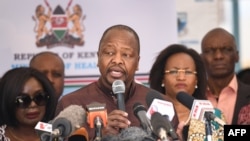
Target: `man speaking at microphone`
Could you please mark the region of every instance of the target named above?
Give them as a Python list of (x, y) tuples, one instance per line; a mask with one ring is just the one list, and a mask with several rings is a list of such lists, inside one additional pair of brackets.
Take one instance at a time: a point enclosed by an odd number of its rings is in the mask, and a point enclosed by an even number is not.
[[(132, 28), (125, 25), (115, 25), (108, 28), (103, 34), (99, 43), (99, 46), (97, 54), (98, 56), (98, 61), (97, 65), (101, 74), (97, 82), (94, 82), (69, 94), (66, 95), (59, 101), (56, 114), (58, 113), (69, 105), (73, 104), (82, 105), (85, 109), (88, 104), (94, 102), (105, 103), (108, 115), (107, 120), (107, 124), (102, 130), (102, 135), (118, 135), (122, 129), (128, 128), (130, 126), (135, 126), (140, 127), (140, 122), (136, 117), (133, 112), (133, 107), (134, 103), (138, 102), (146, 106), (146, 95), (151, 89), (147, 87), (140, 84), (135, 83), (134, 78), (135, 73), (138, 69), (140, 56), (140, 43), (139, 38), (137, 34)], [(119, 109), (117, 102), (117, 96), (112, 90), (112, 85), (115, 80), (121, 80), (125, 83), (124, 102), (124, 109)], [(89, 127), (89, 125), (84, 125), (89, 133), (90, 140), (93, 140), (94, 136), (95, 129)], [(179, 123), (176, 117), (173, 119), (175, 125)]]

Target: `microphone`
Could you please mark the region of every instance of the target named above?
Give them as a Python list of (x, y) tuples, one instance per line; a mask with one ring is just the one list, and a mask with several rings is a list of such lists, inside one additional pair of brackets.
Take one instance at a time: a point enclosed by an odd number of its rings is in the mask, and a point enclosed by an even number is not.
[(169, 130), (167, 130), (170, 137), (173, 137), (171, 138), (175, 141), (179, 141), (177, 133), (176, 133), (174, 128), (170, 120), (169, 119), (168, 115), (164, 115), (161, 117), (165, 118), (166, 122), (166, 124), (168, 128), (167, 129)]
[(118, 135), (119, 139), (128, 141), (154, 141), (154, 140), (151, 136), (151, 134), (147, 134), (145, 131), (138, 127), (133, 126), (128, 128), (127, 128), (121, 131), (122, 132)]
[(86, 112), (85, 111), (82, 107), (83, 106), (75, 105), (71, 105), (67, 107), (64, 110), (59, 113), (57, 117), (56, 116), (52, 122), (52, 130), (51, 135), (54, 137), (62, 137), (64, 138), (68, 136), (77, 129), (81, 127), (84, 124), (86, 116)]
[(168, 122), (169, 130), (168, 129), (169, 134), (174, 140), (178, 140), (178, 138), (177, 134), (174, 129), (175, 129), (172, 125), (171, 121), (173, 120), (175, 113), (174, 107), (172, 102), (169, 102), (163, 99), (162, 94), (161, 94), (155, 90), (152, 90), (148, 92), (146, 98), (146, 102), (149, 107), (148, 112), (147, 110), (147, 115), (150, 119), (153, 113), (154, 115), (154, 112), (158, 112), (160, 114), (165, 118), (166, 122)]
[(35, 128), (40, 137), (41, 140), (44, 141), (55, 139), (58, 140), (63, 140), (63, 138), (68, 137), (71, 133), (77, 129), (82, 125), (85, 123), (86, 113), (84, 109), (81, 106), (77, 105), (71, 105), (67, 107), (64, 110), (59, 113), (57, 117), (56, 117), (48, 123), (40, 122), (39, 121), (35, 127)]
[[(190, 115), (189, 127), (188, 134), (188, 140), (204, 140), (206, 137), (206, 140), (211, 140), (212, 138), (216, 138), (219, 140), (224, 138), (224, 128), (225, 122), (222, 120), (223, 116), (220, 110), (213, 108), (213, 106), (209, 100), (196, 100), (191, 96), (188, 94), (184, 92), (178, 92), (176, 96), (177, 100), (181, 102), (184, 105), (191, 110)], [(219, 119), (220, 115), (222, 115), (221, 117), (222, 119)], [(219, 114), (219, 117), (215, 116)], [(196, 135), (199, 134), (199, 136)]]
[(101, 141), (155, 141), (155, 139), (151, 137), (151, 135), (146, 133), (145, 131), (138, 127), (132, 126), (130, 127), (129, 127), (121, 131), (117, 136), (113, 135), (108, 135), (104, 137), (103, 137)]
[(152, 127), (149, 119), (146, 115), (146, 109), (143, 105), (139, 103), (135, 103), (133, 106), (134, 115), (139, 119), (142, 129), (148, 134), (152, 134), (153, 129)]
[(218, 123), (219, 125), (224, 126), (226, 123), (215, 115), (214, 114), (214, 109), (210, 101), (208, 100), (196, 100), (191, 96), (188, 94), (184, 92), (179, 92), (176, 97), (178, 101), (182, 103), (185, 106), (191, 110), (191, 118), (200, 119), (198, 120), (204, 121), (204, 117), (205, 113), (206, 115), (205, 117), (209, 119), (207, 120), (212, 120)]
[[(51, 121), (48, 123), (42, 122), (40, 121), (36, 124), (35, 129), (36, 131), (39, 136), (41, 141), (50, 141), (52, 140), (51, 135), (52, 130), (52, 126), (51, 122), (53, 121)], [(60, 141), (60, 139), (57, 140)]]
[(151, 117), (151, 125), (152, 125), (154, 130), (153, 131), (154, 134), (158, 136), (161, 140), (168, 140), (169, 135), (172, 139), (172, 140), (177, 141), (179, 140), (176, 132), (175, 131), (175, 130), (172, 125), (172, 124), (168, 118), (168, 116), (167, 115), (163, 116), (158, 112), (154, 112)]
[(55, 137), (66, 137), (68, 136), (77, 129), (81, 127), (85, 122), (86, 114), (85, 110), (80, 106), (78, 105), (71, 105), (67, 107), (64, 110), (59, 113), (57, 117), (56, 116), (52, 122), (52, 130), (51, 135)]
[(167, 101), (163, 99), (162, 94), (161, 94), (158, 92), (154, 90), (152, 90), (148, 92), (146, 96), (146, 102), (149, 108), (147, 112), (147, 115), (150, 120), (151, 116), (154, 112), (158, 112), (163, 115), (167, 115), (168, 116), (170, 121), (172, 121), (173, 117), (174, 117), (175, 113), (174, 107), (172, 102)]
[(53, 123), (52, 124), (52, 129), (53, 129), (51, 133), (51, 135), (54, 137), (52, 138), (59, 137), (65, 137), (69, 136), (72, 132), (73, 131), (72, 126), (69, 120), (65, 118), (61, 117), (56, 119), (55, 119)]
[(86, 113), (85, 111), (81, 106), (77, 105), (71, 105), (67, 107), (64, 110), (59, 113), (57, 117), (56, 117), (48, 123), (40, 122), (39, 121), (35, 127), (35, 129), (36, 129), (41, 141), (53, 141), (51, 140), (63, 141), (65, 137), (67, 137), (73, 132), (77, 129), (80, 128), (81, 125), (85, 123)]
[(158, 91), (154, 90), (150, 90), (147, 94), (146, 97), (146, 101), (148, 108), (152, 103), (155, 98), (156, 99), (164, 100), (164, 99), (160, 93)]
[(160, 139), (162, 140), (160, 141), (167, 141), (169, 140), (168, 137), (167, 127), (165, 123), (164, 125), (165, 121), (165, 119), (163, 118), (159, 112), (154, 112), (151, 117), (151, 124), (153, 127), (153, 133)]
[(90, 128), (95, 128), (95, 141), (100, 141), (102, 137), (102, 128), (106, 126), (107, 122), (107, 111), (105, 107), (106, 107), (106, 104), (102, 104), (97, 102), (94, 102), (88, 105), (86, 105), (88, 113), (87, 119), (88, 125), (89, 123)]
[(118, 109), (124, 111), (125, 111), (124, 95), (125, 91), (125, 85), (123, 81), (121, 80), (115, 80), (112, 85), (112, 87), (113, 93), (117, 95), (117, 101)]

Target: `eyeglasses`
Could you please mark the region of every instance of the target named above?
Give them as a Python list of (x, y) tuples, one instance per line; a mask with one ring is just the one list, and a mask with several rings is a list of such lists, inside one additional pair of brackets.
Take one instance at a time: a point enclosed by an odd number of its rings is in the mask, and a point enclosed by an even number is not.
[(32, 98), (27, 94), (23, 94), (23, 93), (19, 96), (16, 97), (16, 101), (15, 102), (17, 107), (22, 108), (27, 108), (31, 103), (33, 101), (39, 106), (43, 106), (47, 104), (47, 101), (49, 98), (48, 94), (47, 96), (45, 92), (39, 92)]
[(173, 76), (176, 76), (180, 74), (181, 72), (184, 73), (185, 76), (189, 76), (197, 74), (197, 72), (195, 71), (180, 69), (176, 70), (167, 70), (166, 69), (165, 74), (169, 74)]

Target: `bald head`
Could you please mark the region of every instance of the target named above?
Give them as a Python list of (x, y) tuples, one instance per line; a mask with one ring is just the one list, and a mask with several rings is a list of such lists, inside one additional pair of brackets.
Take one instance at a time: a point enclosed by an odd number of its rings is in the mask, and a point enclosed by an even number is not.
[(60, 62), (64, 69), (64, 63), (60, 56), (57, 56), (59, 55), (53, 52), (45, 51), (43, 52), (41, 52), (37, 54), (30, 60), (30, 65), (29, 63), (30, 67), (31, 67), (37, 64), (37, 60), (39, 62), (40, 59), (50, 57), (55, 59), (59, 61), (57, 62)]
[(202, 40), (201, 44), (202, 46), (202, 51), (204, 46), (206, 46), (203, 44), (207, 43), (207, 40), (212, 39), (214, 37), (226, 38), (231, 41), (232, 46), (236, 49), (237, 47), (235, 39), (233, 35), (224, 29), (222, 28), (215, 28), (206, 33)]
[(99, 47), (98, 52), (100, 49), (100, 47), (103, 42), (108, 34), (110, 32), (114, 30), (126, 31), (129, 32), (133, 34), (134, 38), (136, 41), (137, 42), (138, 54), (140, 54), (140, 42), (139, 37), (135, 30), (128, 26), (124, 25), (116, 25), (112, 26), (105, 30), (103, 34), (99, 43)]
[(55, 53), (45, 51), (47, 52), (42, 52), (37, 54), (31, 59), (30, 63), (30, 67), (34, 68), (45, 74), (50, 81), (53, 85), (55, 89), (56, 93), (55, 93), (57, 98), (58, 98), (62, 95), (64, 87), (64, 63), (62, 59)]
[(237, 63), (239, 59), (236, 43), (234, 36), (230, 33), (224, 29), (220, 28), (216, 28), (211, 30), (206, 34), (202, 40), (201, 44), (201, 48), (202, 52), (201, 55), (203, 59), (209, 78), (219, 79), (222, 78), (227, 80), (231, 80), (235, 73), (234, 71), (235, 67), (235, 63)]

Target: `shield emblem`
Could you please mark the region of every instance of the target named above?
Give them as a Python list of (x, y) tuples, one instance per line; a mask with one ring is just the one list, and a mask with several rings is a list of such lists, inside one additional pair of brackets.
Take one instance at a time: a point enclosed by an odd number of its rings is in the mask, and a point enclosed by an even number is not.
[(53, 12), (53, 14), (51, 18), (51, 26), (52, 26), (51, 28), (55, 37), (56, 37), (58, 41), (61, 41), (63, 39), (67, 32), (67, 28), (68, 24), (67, 19), (67, 15), (66, 15), (64, 10), (62, 9), (60, 5), (58, 5)]

